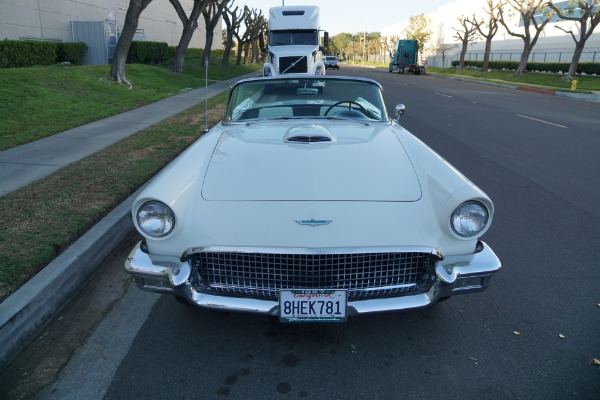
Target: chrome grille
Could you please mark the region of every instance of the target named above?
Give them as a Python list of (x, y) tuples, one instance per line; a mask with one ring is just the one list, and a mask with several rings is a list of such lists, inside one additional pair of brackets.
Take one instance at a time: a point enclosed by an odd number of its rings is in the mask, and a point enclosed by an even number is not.
[(307, 73), (307, 67), (308, 69), (307, 60), (307, 56), (294, 56), (290, 57), (279, 57), (279, 74), (287, 73), (285, 74), (292, 73)]
[(353, 300), (389, 297), (427, 291), (432, 283), (433, 257), (430, 253), (413, 252), (395, 253), (325, 254), (279, 254), (224, 252), (205, 252), (194, 254), (189, 260), (195, 273), (194, 286), (200, 292), (277, 300), (279, 289), (348, 289), (348, 298)]

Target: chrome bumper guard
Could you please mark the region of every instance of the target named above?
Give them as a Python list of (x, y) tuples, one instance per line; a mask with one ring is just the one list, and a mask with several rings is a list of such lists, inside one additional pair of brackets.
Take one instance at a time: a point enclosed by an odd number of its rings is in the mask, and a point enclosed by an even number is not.
[[(472, 255), (466, 262), (464, 257), (447, 257), (435, 265), (436, 279), (430, 290), (426, 293), (398, 297), (355, 301), (349, 301), (347, 307), (348, 315), (377, 312), (422, 308), (435, 303), (439, 300), (450, 296), (482, 291), (486, 289), (493, 274), (500, 270), (501, 263), (491, 248), (481, 241), (482, 250)], [(131, 252), (125, 263), (125, 270), (133, 276), (138, 287), (142, 290), (179, 296), (200, 307), (246, 312), (260, 313), (279, 317), (279, 306), (277, 302), (265, 300), (219, 296), (197, 292), (189, 282), (191, 268), (187, 262), (167, 265), (154, 265), (148, 255), (141, 250), (139, 242)]]

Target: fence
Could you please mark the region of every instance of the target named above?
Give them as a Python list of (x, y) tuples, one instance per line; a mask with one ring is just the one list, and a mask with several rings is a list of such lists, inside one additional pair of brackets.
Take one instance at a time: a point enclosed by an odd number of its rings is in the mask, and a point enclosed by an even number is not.
[[(573, 49), (557, 49), (542, 51), (534, 51), (529, 54), (528, 62), (536, 62), (569, 63), (573, 55)], [(452, 61), (457, 61), (461, 58), (459, 52), (452, 55), (444, 57), (440, 56), (431, 56), (427, 58), (427, 65), (431, 67), (450, 68)], [(492, 51), (490, 54), (490, 61), (520, 61), (522, 50), (505, 50), (503, 51)], [(596, 49), (590, 49), (582, 52), (579, 62), (600, 62), (600, 50)], [(465, 60), (474, 61), (484, 61), (484, 51), (472, 51), (466, 53)]]

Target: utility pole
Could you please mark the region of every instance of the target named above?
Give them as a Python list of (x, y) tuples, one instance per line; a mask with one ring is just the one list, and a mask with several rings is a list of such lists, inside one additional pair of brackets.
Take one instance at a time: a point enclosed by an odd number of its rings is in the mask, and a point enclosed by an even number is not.
[(363, 34), (363, 41), (362, 58), (362, 66), (366, 65), (365, 64), (365, 55), (366, 37), (366, 31), (364, 31)]

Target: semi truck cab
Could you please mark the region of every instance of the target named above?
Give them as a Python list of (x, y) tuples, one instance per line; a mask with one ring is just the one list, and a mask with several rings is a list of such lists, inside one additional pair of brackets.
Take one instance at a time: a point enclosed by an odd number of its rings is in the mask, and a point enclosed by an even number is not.
[[(320, 25), (319, 6), (282, 6), (271, 8), (269, 13), (268, 30), (268, 46), (265, 50), (268, 54), (268, 58), (263, 68), (263, 76), (271, 76), (289, 74), (325, 75), (325, 66), (323, 60), (323, 53), (324, 47), (320, 46)], [(327, 47), (328, 37), (327, 32), (324, 34), (324, 46)]]

